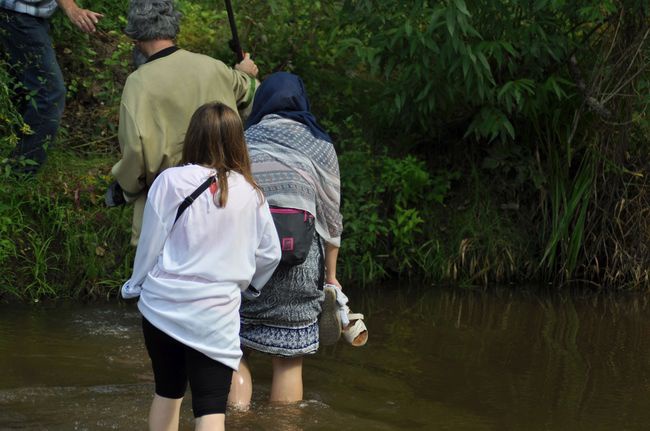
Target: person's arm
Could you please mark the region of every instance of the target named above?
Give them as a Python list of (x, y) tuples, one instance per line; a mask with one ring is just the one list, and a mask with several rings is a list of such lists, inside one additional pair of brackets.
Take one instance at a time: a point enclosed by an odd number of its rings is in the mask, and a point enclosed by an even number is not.
[(56, 0), (58, 5), (65, 13), (68, 17), (70, 21), (82, 31), (86, 33), (92, 33), (96, 31), (96, 27), (95, 26), (103, 16), (102, 14), (94, 12), (90, 10), (81, 8), (76, 4), (74, 0)]
[(154, 267), (166, 241), (170, 228), (168, 224), (163, 221), (160, 216), (153, 207), (151, 200), (147, 199), (145, 206), (141, 234), (137, 247), (134, 261), (132, 274), (130, 278), (123, 286), (121, 290), (122, 297), (126, 299), (133, 298), (139, 296), (144, 282), (148, 273)]
[(267, 202), (264, 202), (258, 209), (258, 232), (260, 233), (259, 244), (255, 253), (255, 258), (256, 268), (250, 284), (259, 292), (272, 275), (280, 261), (281, 255), (281, 249), (279, 240)]
[(122, 155), (121, 159), (112, 167), (112, 173), (123, 190), (127, 202), (131, 202), (137, 199), (144, 189), (146, 191), (146, 177), (144, 165), (144, 154), (141, 136), (137, 123), (125, 103), (121, 103), (118, 131), (118, 138)]
[(256, 78), (258, 74), (258, 67), (250, 57), (250, 53), (245, 53), (244, 58), (240, 63), (237, 63), (234, 67), (235, 69), (245, 73), (251, 77)]
[(134, 261), (133, 270), (131, 279), (134, 285), (141, 285), (144, 281), (148, 273), (154, 266), (161, 252), (167, 238), (168, 228), (157, 213), (153, 208), (150, 201), (148, 199), (145, 205), (141, 235), (138, 244)]
[(326, 243), (325, 248), (325, 280), (327, 284), (331, 284), (336, 286), (340, 289), (342, 289), (341, 284), (338, 282), (336, 274), (337, 269), (336, 268), (338, 255), (339, 251), (339, 247), (333, 245), (329, 243)]
[(256, 91), (259, 86), (259, 82), (256, 77), (258, 73), (257, 65), (250, 59), (250, 54), (245, 54), (245, 58), (232, 69), (232, 90), (235, 97), (236, 103), (240, 113), (247, 108), (250, 108)]

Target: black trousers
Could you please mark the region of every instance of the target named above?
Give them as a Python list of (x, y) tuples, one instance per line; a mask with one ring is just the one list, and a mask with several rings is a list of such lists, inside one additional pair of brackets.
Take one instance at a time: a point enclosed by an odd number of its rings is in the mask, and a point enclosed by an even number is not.
[(183, 398), (189, 381), (192, 396), (192, 405), (194, 416), (199, 417), (210, 414), (225, 413), (231, 382), (233, 370), (229, 367), (181, 343), (158, 329), (143, 317), (142, 325), (145, 343), (152, 365), (155, 381), (155, 393), (160, 396), (173, 399)]

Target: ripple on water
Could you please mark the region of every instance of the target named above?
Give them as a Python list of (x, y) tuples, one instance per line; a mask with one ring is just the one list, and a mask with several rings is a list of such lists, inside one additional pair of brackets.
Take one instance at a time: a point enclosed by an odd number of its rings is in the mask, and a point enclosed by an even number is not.
[(104, 385), (85, 387), (34, 387), (0, 390), (0, 429), (46, 430), (68, 430), (145, 429), (147, 411), (151, 398), (151, 384), (132, 384), (130, 385)]
[(76, 316), (71, 322), (84, 333), (88, 335), (107, 336), (123, 339), (129, 339), (133, 337), (139, 337), (140, 333), (140, 322), (141, 317), (137, 309), (130, 310), (126, 310), (119, 312), (109, 309), (105, 310), (99, 309), (89, 313), (82, 313)]

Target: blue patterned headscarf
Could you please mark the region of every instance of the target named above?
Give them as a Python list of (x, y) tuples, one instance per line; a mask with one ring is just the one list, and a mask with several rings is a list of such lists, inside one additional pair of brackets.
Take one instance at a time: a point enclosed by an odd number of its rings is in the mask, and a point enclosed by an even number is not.
[(246, 129), (260, 122), (265, 115), (274, 114), (299, 122), (307, 126), (315, 137), (332, 143), (331, 138), (323, 128), (319, 125), (311, 112), (309, 103), (303, 82), (299, 76), (286, 72), (276, 72), (266, 78), (262, 83), (256, 93), (251, 113), (246, 123)]

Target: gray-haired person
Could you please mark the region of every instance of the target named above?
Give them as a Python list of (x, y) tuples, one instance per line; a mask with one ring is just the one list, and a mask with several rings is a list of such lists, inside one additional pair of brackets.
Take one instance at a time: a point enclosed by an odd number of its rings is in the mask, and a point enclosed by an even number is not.
[(214, 58), (180, 49), (175, 43), (181, 16), (171, 0), (131, 0), (125, 32), (148, 60), (128, 77), (123, 90), (120, 108), (118, 135), (122, 157), (111, 169), (126, 201), (134, 203), (131, 243), (136, 246), (139, 238), (147, 191), (158, 174), (166, 168), (176, 165), (180, 159), (184, 136), (192, 115), (198, 107), (208, 102), (219, 101), (237, 112), (237, 107), (251, 102), (256, 89), (258, 68), (247, 53), (243, 61), (231, 68)]

